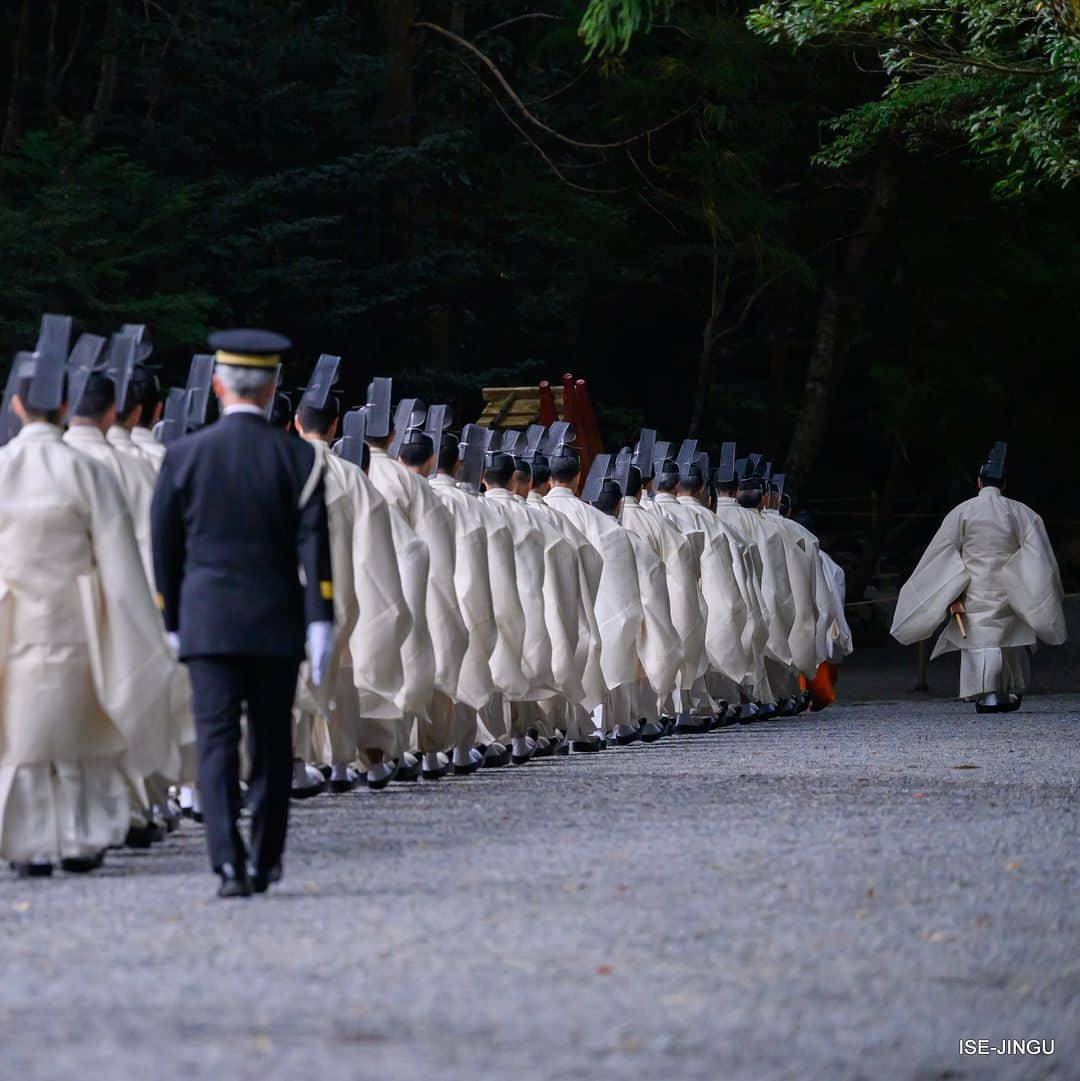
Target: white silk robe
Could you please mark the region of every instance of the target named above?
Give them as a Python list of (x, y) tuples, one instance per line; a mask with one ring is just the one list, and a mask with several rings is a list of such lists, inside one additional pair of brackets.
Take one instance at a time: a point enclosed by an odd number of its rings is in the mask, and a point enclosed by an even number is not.
[(577, 646), (575, 652), (575, 668), (580, 673), (581, 699), (568, 699), (568, 704), (591, 713), (602, 701), (607, 688), (601, 663), (601, 640), (596, 615), (596, 598), (602, 573), (603, 564), (600, 555), (585, 536), (567, 517), (551, 507), (539, 493), (530, 491), (525, 504), (535, 512), (544, 515), (571, 547), (577, 578), (575, 594), (577, 605)]
[(611, 691), (620, 686), (633, 683), (638, 677), (637, 640), (643, 616), (634, 549), (625, 531), (615, 520), (583, 502), (567, 487), (553, 487), (545, 497), (546, 505), (565, 516), (586, 538), (601, 558), (601, 569), (594, 600), (594, 609), (601, 647), (600, 663), (607, 689)]
[(369, 479), (427, 547), (429, 560), (426, 588), (426, 617), (435, 659), (435, 688), (453, 700), (457, 700), (459, 671), (468, 646), (466, 630), (458, 605), (454, 582), (454, 525), (448, 511), (432, 491), (429, 483), (398, 462), (390, 460), (385, 451), (372, 446)]
[(121, 487), (132, 518), (146, 579), (151, 590), (154, 586), (150, 520), (150, 509), (157, 476), (150, 465), (133, 453), (119, 453), (98, 428), (88, 425), (78, 425), (68, 429), (64, 436), (64, 441), (81, 453), (97, 460), (111, 471)]
[(131, 442), (139, 453), (144, 457), (153, 468), (156, 474), (160, 471), (166, 452), (165, 446), (156, 440), (151, 430), (137, 425), (130, 433)]
[(846, 598), (846, 577), (842, 568), (825, 551), (820, 552), (830, 595), (830, 622), (827, 633), (828, 660), (837, 661), (854, 652), (853, 636), (846, 618), (845, 608)]
[(827, 658), (827, 646), (825, 640), (825, 617), (819, 618), (819, 599), (827, 606), (827, 588), (824, 577), (824, 567), (819, 558), (819, 545), (816, 537), (796, 523), (783, 517), (775, 510), (766, 510), (761, 513), (766, 527), (774, 529), (781, 537), (784, 544), (792, 599), (794, 603), (794, 616), (789, 641), (793, 666), (808, 678), (813, 677), (819, 663)]
[[(156, 596), (153, 567), (150, 512), (157, 475), (152, 466), (135, 451), (124, 429), (112, 426), (112, 442), (94, 426), (80, 425), (67, 429), (63, 441), (80, 453), (97, 461), (110, 471), (119, 484), (132, 519), (149, 596)], [(165, 777), (176, 778), (180, 770), (179, 748), (195, 745), (196, 736), (192, 705), (190, 677), (186, 666), (173, 659), (169, 715), (171, 738), (176, 750), (168, 756), (169, 768), (161, 771)], [(164, 641), (164, 626), (159, 617), (158, 624), (159, 635)]]
[(672, 621), (666, 571), (661, 560), (647, 540), (633, 532), (627, 531), (634, 552), (642, 610), (642, 618), (636, 645), (641, 674), (659, 699), (668, 699), (676, 690), (676, 678), (682, 666), (683, 650), (679, 634)]
[[(957, 649), (969, 653), (1017, 649), (1033, 646), (1038, 640), (1053, 646), (1065, 642), (1066, 630), (1062, 601), (1063, 592), (1057, 563), (1041, 518), (1027, 506), (1004, 496), (997, 488), (987, 486), (976, 497), (957, 506), (946, 517), (899, 595), (890, 633), (904, 645), (927, 639), (948, 615), (948, 606), (959, 597), (964, 602), (967, 637), (962, 637), (954, 619), (949, 619), (936, 644), (932, 658)], [(965, 687), (962, 668), (961, 698), (999, 688), (993, 685)], [(992, 665), (985, 656), (982, 661), (999, 676), (1002, 665), (1000, 657)]]
[[(322, 685), (310, 688), (323, 716), (332, 721), (331, 711), (336, 698), (351, 694), (358, 699), (346, 708), (361, 718), (388, 721), (400, 720), (404, 712), (398, 707), (405, 681), (403, 665), (406, 643), (412, 628), (412, 618), (399, 573), (389, 506), (357, 466), (330, 453), (326, 443), (312, 438), (311, 443), (323, 471), (325, 500), (327, 506), (334, 588), (334, 631), (332, 659)], [(338, 678), (342, 667), (350, 678), (348, 683)]]
[(646, 542), (662, 563), (666, 574), (671, 621), (677, 634), (683, 656), (680, 672), (682, 686), (689, 687), (707, 672), (706, 635), (707, 611), (701, 590), (699, 565), (691, 542), (663, 516), (646, 509), (637, 497), (626, 497), (623, 501), (620, 521), (623, 527)]
[(484, 709), (494, 692), (490, 661), (497, 645), (498, 631), (493, 601), (488, 556), (487, 524), (474, 497), (459, 488), (451, 476), (440, 474), (430, 479), (431, 489), (450, 514), (455, 528), (454, 586), (467, 637), (467, 647), (461, 663), (456, 700), (476, 710)]
[(458, 488), (462, 495), (471, 500), (487, 531), (489, 582), (496, 628), (496, 643), (489, 662), (494, 691), (510, 702), (523, 700), (529, 689), (529, 678), (522, 664), (526, 635), (526, 616), (519, 591), (520, 587), (516, 561), (514, 536), (504, 514), (496, 504), (464, 488)]
[(656, 495), (655, 508), (693, 543), (698, 553), (701, 586), (707, 609), (706, 648), (710, 668), (738, 685), (745, 682), (752, 667), (751, 659), (743, 645), (743, 633), (747, 618), (747, 610), (738, 575), (743, 573), (742, 557), (715, 516), (695, 499), (662, 492)]
[[(788, 570), (787, 556), (782, 535), (768, 523), (759, 510), (735, 506), (737, 512), (746, 532), (753, 540), (761, 562), (760, 594), (768, 622), (766, 656), (777, 665), (791, 668), (792, 662), (789, 636), (795, 619), (795, 610)], [(725, 509), (725, 516), (734, 513), (729, 509)]]
[(160, 617), (143, 585), (142, 569), (130, 515), (118, 483), (107, 469), (64, 444), (58, 427), (32, 422), (0, 451), (0, 858), (19, 860), (88, 856), (123, 840), (130, 821), (128, 794), (120, 767), (122, 758), (145, 775), (162, 768), (171, 748), (161, 719), (169, 710), (172, 665), (162, 635)]
[(500, 514), (513, 539), (518, 593), (524, 617), (525, 629), (520, 664), (525, 675), (527, 688), (518, 698), (507, 696), (511, 701), (537, 701), (549, 698), (560, 692), (552, 667), (552, 647), (547, 625), (544, 588), (546, 539), (543, 531), (533, 517), (508, 489), (490, 488), (483, 497), (488, 507)]

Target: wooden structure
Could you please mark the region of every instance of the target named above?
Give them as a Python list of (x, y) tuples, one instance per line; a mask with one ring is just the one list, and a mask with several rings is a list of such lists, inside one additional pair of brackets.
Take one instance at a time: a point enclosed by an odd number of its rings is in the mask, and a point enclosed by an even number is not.
[(487, 428), (524, 430), (531, 424), (549, 425), (558, 420), (569, 421), (575, 432), (574, 445), (581, 457), (583, 478), (587, 473), (594, 457), (603, 452), (603, 444), (585, 379), (575, 379), (571, 373), (564, 373), (560, 383), (553, 386), (545, 379), (536, 386), (483, 388), (484, 408), (477, 423)]

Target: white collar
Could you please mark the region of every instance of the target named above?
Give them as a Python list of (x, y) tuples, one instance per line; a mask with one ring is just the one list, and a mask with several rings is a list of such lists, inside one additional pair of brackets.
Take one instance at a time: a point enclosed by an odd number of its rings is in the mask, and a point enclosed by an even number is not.
[(549, 500), (553, 498), (560, 499), (569, 499), (576, 500), (578, 498), (570, 488), (559, 486), (553, 486), (545, 498)]
[(226, 416), (237, 414), (251, 414), (259, 416), (265, 420), (266, 416), (265, 409), (257, 405), (249, 403), (240, 403), (226, 407), (221, 415)]
[(677, 499), (672, 492), (656, 492), (654, 498), (654, 502), (659, 503), (677, 502)]
[(98, 427), (91, 425), (73, 425), (67, 429), (65, 438), (71, 438), (76, 440), (80, 440), (98, 442), (106, 442), (105, 436)]
[(733, 506), (738, 505), (736, 498), (729, 496), (717, 496), (717, 506)]

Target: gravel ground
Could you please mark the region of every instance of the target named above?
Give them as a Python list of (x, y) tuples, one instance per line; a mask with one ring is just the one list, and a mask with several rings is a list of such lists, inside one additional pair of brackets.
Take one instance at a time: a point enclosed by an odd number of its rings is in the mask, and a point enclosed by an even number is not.
[[(448, 780), (295, 803), (284, 882), (264, 898), (218, 903), (205, 863), (200, 829), (191, 824), (148, 853), (115, 853), (97, 876), (22, 883), (0, 871), (3, 978), (0, 982), (0, 1077), (25, 1079), (320, 1078), (668, 1079), (1080, 1077), (1080, 832), (1077, 805), (1079, 695), (1030, 697), (1022, 714), (977, 718), (969, 705), (931, 700), (842, 705), (824, 714)], [(968, 1057), (957, 1053), (961, 1037), (1053, 1039), (1053, 1057)]]

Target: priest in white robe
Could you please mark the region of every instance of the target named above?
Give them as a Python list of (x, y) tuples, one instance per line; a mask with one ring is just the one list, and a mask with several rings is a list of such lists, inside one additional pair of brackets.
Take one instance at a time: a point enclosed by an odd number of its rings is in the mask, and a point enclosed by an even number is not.
[[(744, 642), (744, 629), (749, 618), (747, 576), (744, 552), (740, 551), (737, 540), (727, 532), (720, 520), (697, 497), (704, 487), (704, 478), (698, 465), (689, 465), (687, 473), (680, 475), (674, 462), (662, 464), (657, 481), (656, 509), (693, 544), (699, 555), (700, 582), (707, 609), (706, 648), (710, 673), (720, 677), (709, 681), (709, 691), (730, 703), (738, 703), (741, 689), (753, 676), (753, 659)], [(701, 709), (700, 697), (695, 713)]]
[[(461, 664), (467, 649), (467, 635), (454, 588), (454, 525), (449, 513), (433, 492), (428, 482), (410, 471), (401, 461), (391, 460), (386, 451), (393, 439), (393, 431), (385, 437), (368, 437), (371, 448), (369, 478), (386, 500), (427, 548), (429, 560), (425, 593), (425, 616), (435, 658), (434, 689), (452, 700), (456, 699)], [(419, 747), (423, 754), (451, 750), (451, 731), (441, 722), (445, 719), (437, 710), (434, 718), (428, 711), (429, 699), (417, 713)]]
[(1057, 564), (1042, 518), (1027, 506), (1005, 496), (1005, 444), (997, 444), (979, 473), (978, 495), (954, 508), (945, 518), (898, 597), (891, 634), (904, 645), (926, 640), (944, 620), (948, 620), (932, 653), (932, 659), (957, 650), (961, 656), (959, 698), (975, 702), (980, 713), (1018, 709), (1029, 678), (1029, 656), (1038, 642), (1058, 646), (1066, 640), (1062, 585)]
[[(331, 764), (330, 791), (340, 793), (350, 790), (356, 782), (349, 765), (359, 758), (369, 773), (369, 780), (377, 789), (392, 775), (387, 760), (397, 755), (406, 737), (404, 713), (399, 704), (405, 682), (406, 644), (412, 629), (412, 619), (399, 571), (390, 509), (358, 465), (330, 453), (329, 447), (337, 432), (339, 418), (335, 398), (328, 396), (321, 409), (301, 402), (294, 421), (298, 434), (312, 444), (322, 468), (330, 537), (335, 612), (332, 655), (322, 683), (305, 687), (326, 724)], [(427, 667), (433, 676), (433, 656)], [(429, 680), (424, 697), (431, 693)]]
[(12, 404), (25, 426), (0, 453), (0, 855), (30, 874), (48, 874), (57, 860), (68, 871), (89, 871), (100, 864), (105, 848), (123, 843), (130, 824), (129, 800), (121, 763), (146, 774), (159, 767), (166, 751), (160, 719), (169, 704), (171, 669), (158, 614), (146, 589), (131, 517), (117, 482), (108, 469), (62, 442), (59, 408), (33, 409), (31, 360)]
[[(641, 499), (642, 474), (636, 466), (631, 466), (627, 478), (627, 490), (622, 500), (620, 520), (625, 529), (647, 544), (662, 566), (665, 572), (671, 622), (677, 635), (682, 661), (676, 672), (678, 686), (689, 688), (702, 679), (709, 668), (706, 647), (707, 610), (701, 589), (699, 564), (693, 545), (668, 519), (643, 507)], [(666, 695), (660, 693), (660, 706), (665, 710), (675, 702), (675, 687)], [(659, 716), (646, 715), (649, 721), (659, 721)], [(679, 713), (679, 706), (674, 704), (675, 713)]]
[(576, 494), (581, 472), (580, 458), (571, 446), (556, 447), (549, 461), (552, 486), (545, 498), (546, 505), (564, 516), (584, 535), (601, 558), (601, 572), (595, 596), (595, 614), (600, 643), (600, 661), (606, 688), (604, 707), (604, 730), (617, 738), (637, 733), (628, 695), (639, 676), (637, 645), (643, 616), (638, 574), (632, 542), (617, 521), (581, 501)]
[(577, 644), (575, 652), (575, 669), (580, 675), (580, 698), (559, 696), (542, 701), (549, 731), (563, 732), (578, 749), (599, 749), (600, 745), (592, 715), (603, 702), (607, 690), (601, 663), (601, 640), (596, 615), (596, 599), (602, 574), (603, 564), (600, 555), (585, 536), (567, 516), (552, 508), (545, 498), (552, 488), (550, 462), (546, 455), (538, 452), (530, 457), (526, 506), (554, 527), (568, 544), (576, 576), (576, 586), (571, 588), (577, 611)]

